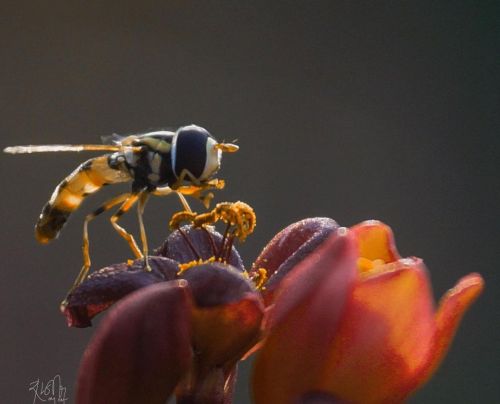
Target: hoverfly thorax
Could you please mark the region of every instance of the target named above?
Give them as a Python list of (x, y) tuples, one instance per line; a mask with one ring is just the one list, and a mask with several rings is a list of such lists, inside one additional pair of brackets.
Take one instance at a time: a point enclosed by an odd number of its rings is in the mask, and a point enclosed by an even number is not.
[(131, 143), (132, 146), (139, 147), (139, 152), (135, 149), (128, 149), (122, 152), (115, 153), (110, 156), (110, 165), (114, 163), (117, 168), (126, 169), (130, 174), (133, 179), (132, 187), (137, 190), (145, 188), (152, 189), (162, 186), (172, 184), (176, 179), (172, 169), (172, 144), (175, 133), (168, 131), (158, 131), (136, 136), (135, 135)]

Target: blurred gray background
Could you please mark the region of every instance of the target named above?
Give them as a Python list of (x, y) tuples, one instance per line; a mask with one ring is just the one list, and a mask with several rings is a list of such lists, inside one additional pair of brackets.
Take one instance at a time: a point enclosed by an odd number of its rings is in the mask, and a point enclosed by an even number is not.
[[(276, 231), (303, 217), (329, 216), (346, 226), (375, 217), (393, 226), (401, 254), (423, 256), (430, 270), (437, 299), (464, 274), (477, 270), (486, 278), (486, 292), (465, 316), (449, 355), (433, 379), (410, 402), (415, 403), (500, 403), (499, 305), (498, 232), (499, 183), (499, 3), (495, 1), (396, 2), (346, 1), (221, 1), (67, 2), (1, 2), (0, 124), (1, 148), (11, 144), (98, 143), (101, 136), (195, 123), (206, 127), (220, 140), (238, 139), (241, 152), (225, 157), (221, 174), (228, 186), (216, 195), (217, 201), (242, 199), (253, 206), (259, 218), (256, 232), (240, 249), (248, 266)], [(2, 200), (0, 237), (2, 250), (0, 398), (3, 403), (31, 403), (33, 398), (27, 387), (34, 379), (48, 380), (59, 373), (71, 399), (80, 357), (94, 329), (68, 329), (57, 307), (79, 270), (82, 223), (85, 213), (127, 187), (110, 187), (87, 201), (71, 220), (59, 240), (46, 247), (36, 244), (32, 226), (57, 183), (91, 154), (41, 154), (28, 156), (0, 156)], [(130, 251), (103, 217), (90, 225), (91, 252), (95, 268), (125, 259)], [(152, 246), (159, 245), (166, 234), (169, 215), (180, 207), (174, 198), (156, 199), (149, 204), (145, 218)], [(238, 389), (238, 403), (249, 403), (245, 364)], [(134, 213), (123, 222), (129, 229), (137, 229)]]

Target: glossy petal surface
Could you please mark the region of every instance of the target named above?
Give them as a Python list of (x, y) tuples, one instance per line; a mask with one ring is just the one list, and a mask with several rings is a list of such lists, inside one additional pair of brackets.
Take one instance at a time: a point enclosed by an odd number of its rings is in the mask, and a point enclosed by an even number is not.
[(328, 218), (312, 218), (302, 220), (287, 227), (278, 233), (267, 245), (256, 260), (252, 267), (251, 273), (260, 268), (265, 268), (269, 279), (266, 283), (266, 287), (263, 291), (263, 296), (267, 305), (271, 303), (275, 292), (283, 278), (299, 263), (303, 260), (332, 234), (338, 228), (338, 224), (332, 219)]
[(359, 252), (359, 256), (372, 260), (379, 259), (383, 260), (385, 262), (392, 262), (400, 258), (401, 258), (396, 247), (392, 230), (388, 225), (376, 220), (368, 220), (354, 226), (350, 229), (354, 234), (358, 243)]
[(279, 291), (269, 324), (270, 333), (256, 359), (253, 384), (256, 403), (287, 403), (307, 392), (315, 389), (316, 382), (322, 375), (325, 357), (329, 354), (330, 343), (336, 334), (343, 312), (356, 278), (356, 242), (350, 235), (343, 234), (332, 236), (284, 279)]
[(192, 268), (183, 274), (183, 278), (187, 280), (195, 303), (193, 307), (193, 345), (202, 366), (209, 367), (223, 366), (226, 362), (234, 362), (242, 356), (253, 344), (260, 333), (260, 327), (264, 312), (264, 306), (259, 294), (248, 280), (237, 270), (229, 266), (220, 264), (208, 264)]
[[(155, 251), (155, 254), (169, 258), (181, 263), (186, 263), (200, 259), (206, 260), (216, 255), (221, 244), (223, 236), (212, 228), (208, 227), (207, 230), (198, 228), (193, 228), (190, 226), (182, 226), (181, 231), (177, 230), (171, 233), (167, 239), (161, 247)], [(240, 270), (245, 269), (241, 258), (235, 247), (233, 246), (227, 263)], [(185, 240), (188, 238), (189, 242)]]
[(193, 355), (189, 344), (191, 332), (189, 321), (189, 298), (183, 281), (173, 281), (150, 286), (128, 296), (113, 307), (96, 332), (83, 357), (78, 379), (76, 404), (109, 404), (113, 403), (128, 404), (164, 404), (166, 400), (189, 367)]
[(459, 280), (457, 284), (444, 295), (441, 300), (435, 318), (435, 334), (432, 348), (426, 362), (415, 379), (414, 384), (410, 387), (415, 388), (423, 384), (429, 378), (439, 365), (446, 354), (448, 349), (452, 342), (455, 333), (465, 312), (478, 297), (484, 289), (484, 281), (480, 275), (476, 273), (472, 273)]
[[(326, 391), (334, 392), (340, 397), (356, 402), (377, 403), (382, 402), (401, 401), (407, 393), (405, 389), (407, 382), (424, 364), (429, 354), (434, 334), (434, 320), (431, 290), (428, 283), (426, 272), (419, 261), (405, 260), (401, 262), (390, 264), (393, 268), (377, 276), (371, 277), (357, 284), (350, 303), (346, 308), (343, 321), (330, 348), (328, 357), (325, 362), (322, 379), (318, 380), (319, 386)], [(363, 380), (361, 388), (358, 380)]]
[(152, 271), (148, 272), (144, 270), (144, 263), (142, 259), (135, 260), (131, 265), (124, 263), (115, 264), (93, 273), (67, 297), (68, 304), (62, 309), (69, 327), (90, 327), (92, 318), (125, 296), (139, 289), (156, 283), (175, 279), (178, 268), (178, 263), (170, 259), (162, 257), (150, 257), (149, 261)]
[[(93, 273), (67, 296), (67, 304), (61, 308), (69, 326), (76, 327), (86, 327), (91, 326), (91, 319), (98, 314), (108, 308), (114, 303), (134, 291), (159, 282), (177, 279), (178, 265), (201, 259), (205, 260), (212, 257), (221, 243), (223, 237), (211, 227), (204, 229), (194, 229), (190, 226), (184, 226), (181, 231), (177, 230), (168, 237), (163, 246), (156, 250), (156, 256), (149, 256), (150, 272), (144, 270), (144, 263), (142, 259), (137, 259), (130, 264), (126, 263), (120, 263), (109, 266)], [(229, 260), (237, 270), (244, 271), (243, 264), (239, 255), (233, 246)]]

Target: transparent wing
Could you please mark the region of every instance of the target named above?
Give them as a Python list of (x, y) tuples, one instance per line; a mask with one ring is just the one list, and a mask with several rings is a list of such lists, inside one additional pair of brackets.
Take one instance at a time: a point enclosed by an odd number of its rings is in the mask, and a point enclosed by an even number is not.
[(101, 142), (106, 145), (118, 145), (122, 144), (122, 140), (127, 136), (122, 136), (115, 133), (114, 134), (101, 136)]

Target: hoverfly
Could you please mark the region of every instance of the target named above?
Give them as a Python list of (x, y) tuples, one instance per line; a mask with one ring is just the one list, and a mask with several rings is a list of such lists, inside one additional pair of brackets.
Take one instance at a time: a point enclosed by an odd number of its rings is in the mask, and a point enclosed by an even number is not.
[[(122, 137), (114, 134), (111, 138), (112, 144), (92, 145), (35, 145), (6, 147), (4, 152), (13, 154), (41, 152), (84, 151), (104, 151), (109, 153), (88, 160), (81, 164), (56, 187), (51, 197), (43, 208), (35, 227), (35, 236), (40, 243), (45, 244), (58, 237), (70, 214), (78, 208), (86, 197), (96, 192), (105, 185), (126, 182), (131, 182), (131, 191), (114, 197), (86, 216), (83, 226), (83, 266), (69, 293), (87, 277), (91, 264), (89, 250), (88, 223), (97, 216), (119, 204), (119, 208), (110, 218), (111, 224), (121, 237), (127, 241), (136, 258), (144, 258), (145, 268), (149, 270), (148, 257), (148, 245), (142, 216), (146, 202), (151, 194), (163, 196), (173, 193), (178, 195), (185, 210), (191, 211), (184, 195), (199, 198), (207, 207), (213, 193), (201, 194), (208, 189), (221, 189), (224, 185), (224, 181), (212, 178), (220, 167), (222, 152), (236, 152), (239, 146), (229, 143), (218, 143), (205, 128), (194, 125), (180, 127), (177, 131), (158, 131)], [(138, 246), (133, 236), (118, 224), (119, 218), (137, 204), (142, 251)]]

